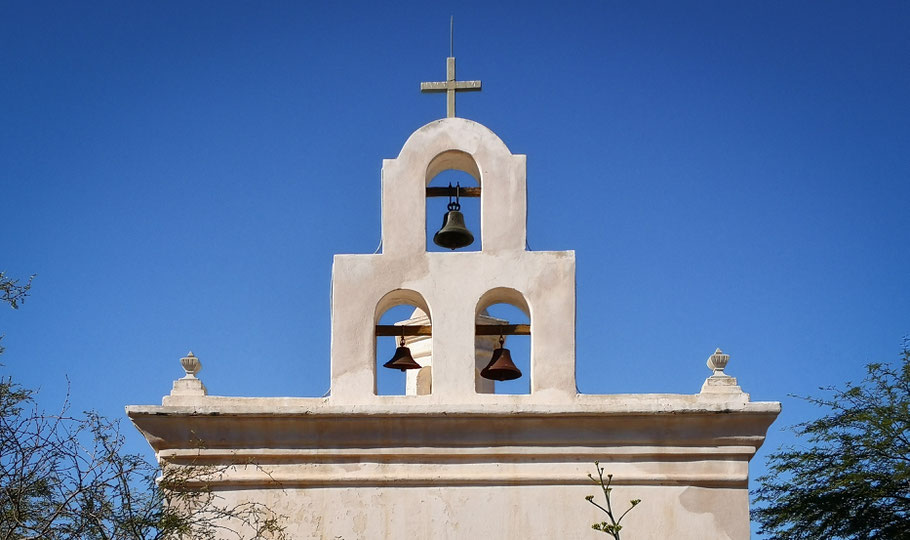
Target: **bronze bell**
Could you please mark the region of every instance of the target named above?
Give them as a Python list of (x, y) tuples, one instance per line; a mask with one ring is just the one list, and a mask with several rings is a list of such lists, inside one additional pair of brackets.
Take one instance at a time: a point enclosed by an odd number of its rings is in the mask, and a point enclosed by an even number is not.
[(392, 358), (382, 366), (384, 367), (394, 369), (400, 369), (402, 372), (409, 369), (418, 369), (423, 367), (415, 361), (412, 356), (409, 349), (405, 345), (405, 340), (403, 336), (401, 336), (400, 344)]
[[(453, 250), (458, 248), (465, 247), (472, 244), (474, 240), (474, 235), (465, 227), (464, 217), (460, 210), (459, 193), (460, 189), (460, 185), (456, 185), (456, 200), (453, 202), (450, 194), (449, 198), (448, 211), (445, 215), (441, 229), (435, 234), (433, 239), (434, 243), (442, 247)], [(452, 186), (449, 184), (450, 191)]]
[(494, 350), (491, 360), (487, 366), (481, 372), (481, 376), (487, 379), (499, 381), (513, 380), (521, 377), (521, 372), (517, 366), (511, 360), (510, 350), (503, 348), (504, 341), (504, 337), (500, 336), (499, 341), (500, 347)]

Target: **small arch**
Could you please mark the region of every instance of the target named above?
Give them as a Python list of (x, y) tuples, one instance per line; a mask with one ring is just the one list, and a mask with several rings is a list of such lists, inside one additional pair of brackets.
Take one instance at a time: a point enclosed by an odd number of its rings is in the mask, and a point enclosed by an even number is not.
[(381, 316), (389, 309), (395, 306), (405, 304), (411, 305), (420, 309), (431, 318), (431, 313), (427, 303), (421, 294), (413, 290), (407, 289), (396, 289), (385, 294), (377, 303), (374, 313), (374, 324), (378, 324)]
[[(531, 386), (530, 382), (532, 367), (532, 335), (506, 335), (504, 347), (510, 350), (512, 360), (522, 373), (521, 378), (510, 381), (488, 381), (478, 374), (489, 363), (493, 349), (499, 347), (498, 336), (475, 335), (476, 364), (475, 389), (476, 393), (529, 394)], [(504, 287), (489, 290), (481, 296), (476, 305), (476, 324), (503, 325), (527, 324), (532, 327), (531, 310), (523, 294), (515, 289)]]
[[(424, 367), (403, 372), (384, 368), (383, 364), (391, 358), (401, 338), (397, 336), (379, 336), (374, 334), (374, 395), (421, 395), (431, 393), (432, 385), (431, 358), (432, 336), (405, 336), (405, 345), (411, 350), (413, 359)], [(415, 291), (407, 289), (396, 289), (386, 294), (377, 302), (374, 314), (374, 325), (431, 325), (429, 307), (422, 295)]]
[(501, 303), (510, 304), (515, 306), (522, 310), (525, 315), (530, 319), (531, 315), (530, 307), (522, 293), (514, 288), (504, 287), (498, 287), (488, 291), (481, 296), (477, 303), (475, 315), (479, 314), (485, 309), (494, 304)]
[(462, 171), (470, 175), (481, 185), (481, 174), (476, 161), (471, 155), (466, 152), (458, 150), (447, 150), (438, 154), (430, 160), (426, 170), (425, 182), (428, 186), (430, 181), (440, 173), (446, 170), (455, 170)]

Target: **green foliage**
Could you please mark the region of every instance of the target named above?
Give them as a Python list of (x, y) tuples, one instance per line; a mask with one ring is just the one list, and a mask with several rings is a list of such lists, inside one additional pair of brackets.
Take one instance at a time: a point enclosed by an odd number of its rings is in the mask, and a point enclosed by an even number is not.
[[(49, 414), (40, 409), (31, 390), (22, 387), (7, 377), (0, 377), (0, 540), (176, 540), (225, 538), (287, 540), (282, 518), (260, 503), (225, 504), (206, 482), (225, 473), (230, 466), (154, 466), (141, 456), (122, 453), (124, 440), (118, 424), (93, 412), (74, 415), (69, 412), (66, 400), (59, 413)], [(24, 286), (0, 272), (0, 300), (17, 309), (29, 292), (31, 279)]]
[[(15, 280), (6, 276), (4, 272), (0, 271), (0, 302), (4, 302), (10, 305), (14, 309), (18, 309), (19, 305), (23, 302), (28, 295), (35, 275), (30, 276), (26, 284), (19, 286), (19, 280)], [(0, 354), (4, 352), (4, 347), (0, 346)], [(0, 341), (4, 337), (0, 334)]]
[(4, 272), (0, 271), (0, 301), (8, 303), (14, 309), (18, 309), (20, 303), (22, 303), (28, 294), (35, 275), (30, 276), (26, 284), (19, 286), (19, 281), (6, 276)]
[(899, 365), (868, 364), (866, 377), (858, 386), (848, 382), (844, 388), (822, 388), (833, 394), (830, 398), (801, 397), (827, 410), (827, 414), (818, 419), (797, 425), (792, 428), (805, 443), (780, 449), (768, 458), (768, 474), (758, 479), (760, 487), (752, 493), (759, 506), (752, 511), (752, 519), (761, 524), (761, 532), (773, 539), (910, 539), (910, 342), (905, 340)]
[(605, 498), (606, 505), (602, 506), (594, 501), (594, 495), (585, 496), (585, 500), (592, 504), (605, 513), (609, 521), (604, 521), (592, 524), (591, 529), (612, 535), (615, 540), (620, 540), (620, 532), (623, 528), (620, 523), (625, 516), (636, 506), (642, 501), (639, 499), (630, 500), (630, 507), (620, 515), (618, 519), (614, 519), (614, 515), (611, 503), (612, 483), (612, 474), (608, 474), (605, 483), (604, 478), (604, 468), (599, 466), (599, 462), (594, 461), (598, 476), (597, 480), (590, 474), (587, 475), (593, 482), (601, 487)]
[(5, 378), (0, 383), (0, 540), (42, 539), (47, 540), (169, 540), (226, 538), (286, 539), (282, 518), (257, 502), (226, 506), (205, 481), (224, 473), (226, 468), (191, 466), (158, 468), (139, 455), (123, 454), (123, 440), (118, 424), (92, 412), (71, 416), (65, 406), (59, 414), (46, 414), (38, 408), (31, 392)]

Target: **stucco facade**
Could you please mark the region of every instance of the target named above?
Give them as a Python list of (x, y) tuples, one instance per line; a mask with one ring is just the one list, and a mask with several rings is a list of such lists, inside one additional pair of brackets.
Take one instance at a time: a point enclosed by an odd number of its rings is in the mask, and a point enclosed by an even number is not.
[[(724, 371), (726, 357), (717, 351), (708, 364), (715, 371), (698, 394), (582, 395), (575, 386), (575, 257), (573, 251), (537, 252), (526, 250), (526, 158), (512, 153), (489, 128), (462, 118), (447, 118), (425, 125), (410, 136), (397, 158), (384, 161), (382, 171), (382, 252), (374, 255), (337, 255), (334, 260), (332, 290), (331, 393), (326, 398), (234, 398), (211, 396), (189, 370), (159, 406), (127, 406), (127, 413), (163, 461), (190, 466), (208, 463), (237, 463), (215, 483), (226, 500), (256, 500), (287, 516), (292, 538), (423, 538), (482, 539), (598, 537), (589, 524), (602, 519), (583, 496), (599, 492), (587, 477), (597, 459), (614, 477), (615, 497), (621, 507), (633, 497), (644, 501), (624, 521), (626, 539), (748, 539), (748, 464), (780, 410), (780, 403), (753, 402)], [(486, 322), (484, 308), (499, 302), (515, 305), (530, 318), (530, 394), (497, 395), (479, 378), (478, 349), (477, 324)], [(472, 175), (480, 185), (481, 234), (479, 251), (427, 252), (425, 231), (426, 187), (440, 171), (458, 169)], [(407, 396), (376, 395), (376, 326), (385, 310), (403, 303), (419, 309), (413, 320), (432, 327), (416, 359), (431, 382), (422, 386), (412, 376)]]

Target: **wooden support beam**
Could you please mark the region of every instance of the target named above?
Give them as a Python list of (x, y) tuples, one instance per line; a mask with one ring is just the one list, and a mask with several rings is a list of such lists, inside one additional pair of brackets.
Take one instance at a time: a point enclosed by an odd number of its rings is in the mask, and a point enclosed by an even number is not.
[(504, 335), (531, 335), (531, 326), (527, 324), (514, 324), (501, 325), (479, 324), (475, 326), (475, 335), (493, 335), (497, 336), (501, 334)]
[[(376, 336), (401, 336), (402, 334), (406, 336), (428, 336), (432, 335), (432, 325), (376, 325)], [(479, 324), (475, 328), (476, 335), (507, 335), (531, 335), (531, 330), (530, 325), (524, 324), (511, 324), (501, 325)]]
[[(455, 193), (455, 189), (450, 190), (448, 187), (426, 187), (426, 197), (447, 197), (451, 194), (454, 198)], [(461, 187), (459, 190), (459, 197), (481, 197), (481, 187)]]
[(432, 334), (430, 325), (376, 325), (376, 336), (393, 336), (397, 337), (402, 335), (409, 336), (429, 336)]

